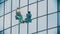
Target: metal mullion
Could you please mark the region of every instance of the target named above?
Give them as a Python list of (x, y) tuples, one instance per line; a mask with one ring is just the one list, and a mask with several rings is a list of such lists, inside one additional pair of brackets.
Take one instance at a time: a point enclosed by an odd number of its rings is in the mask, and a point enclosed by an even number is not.
[[(20, 24), (18, 24), (18, 34), (20, 34)], [(18, 5), (20, 9), (20, 0), (19, 1), (19, 5)], [(19, 23), (20, 23), (20, 22), (19, 21)]]
[(10, 34), (12, 34), (12, 0), (11, 1), (11, 19), (10, 26), (11, 26), (10, 30)]
[[(27, 23), (27, 34), (29, 34), (29, 23)], [(29, 10), (29, 0), (27, 0), (27, 5), (28, 3), (27, 9), (27, 13)]]
[(3, 19), (3, 34), (4, 34), (4, 30), (5, 22), (5, 14), (4, 16), (5, 12), (5, 1), (4, 4), (4, 9), (3, 16), (4, 14)]
[(59, 27), (60, 29), (59, 24), (59, 0), (57, 0), (57, 34), (59, 34)]
[[(36, 28), (37, 34), (38, 34), (38, 18), (36, 20)], [(38, 0), (37, 0), (37, 4), (35, 5), (37, 5), (37, 9), (36, 13), (37, 17), (38, 17)]]
[(47, 4), (46, 8), (47, 6), (46, 10), (47, 8), (47, 22), (46, 26), (47, 30), (46, 29), (46, 34), (48, 34), (48, 0), (47, 0), (46, 4)]

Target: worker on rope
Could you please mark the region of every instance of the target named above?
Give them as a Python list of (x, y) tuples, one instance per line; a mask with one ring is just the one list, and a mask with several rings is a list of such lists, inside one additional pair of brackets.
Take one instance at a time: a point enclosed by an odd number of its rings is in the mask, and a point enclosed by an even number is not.
[(28, 13), (26, 15), (25, 21), (26, 23), (31, 22), (32, 22), (31, 16), (32, 16), (30, 11), (28, 11)]
[(19, 22), (23, 22), (23, 18), (20, 11), (20, 8), (17, 8), (16, 11), (16, 16), (15, 16), (18, 21), (19, 19)]

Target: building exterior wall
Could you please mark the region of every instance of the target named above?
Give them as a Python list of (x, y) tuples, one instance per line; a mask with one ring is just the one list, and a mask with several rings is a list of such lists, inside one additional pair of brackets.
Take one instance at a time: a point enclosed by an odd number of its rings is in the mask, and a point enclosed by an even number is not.
[[(34, 0), (32, 1), (32, 0), (7, 0), (7, 1), (5, 1), (4, 3), (0, 3), (0, 31), (2, 31), (3, 32), (3, 34), (58, 34), (59, 31), (60, 31), (60, 28), (56, 26), (60, 26), (60, 23), (59, 22), (60, 22), (60, 18), (59, 17), (60, 17), (60, 12), (58, 12), (58, 9), (60, 9), (60, 5), (59, 5), (59, 8), (58, 8), (58, 5), (57, 4), (58, 4), (57, 0)], [(28, 24), (28, 23), (21, 23), (21, 24), (19, 24), (20, 22), (18, 20), (15, 19), (15, 16), (16, 16), (16, 9), (19, 7), (24, 20), (26, 18), (27, 11), (31, 11), (31, 14), (32, 14), (32, 22)], [(28, 1), (29, 1), (29, 2)], [(29, 3), (29, 4), (28, 4)], [(58, 9), (57, 8), (58, 8)], [(60, 10), (59, 10), (60, 11)], [(59, 22), (58, 21), (59, 21)]]

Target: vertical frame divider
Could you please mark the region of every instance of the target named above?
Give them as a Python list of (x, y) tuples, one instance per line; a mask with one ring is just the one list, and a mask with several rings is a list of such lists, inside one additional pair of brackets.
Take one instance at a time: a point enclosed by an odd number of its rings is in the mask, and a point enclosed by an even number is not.
[[(18, 28), (18, 34), (20, 34), (20, 23), (19, 21)], [(20, 0), (19, 1), (19, 5), (18, 5), (20, 9)]]
[[(27, 23), (27, 34), (29, 34), (29, 23)], [(27, 13), (29, 10), (29, 0), (27, 0), (27, 6), (28, 4), (27, 9)]]
[(48, 34), (48, 0), (47, 0), (46, 4), (47, 4), (46, 10), (47, 8), (47, 22), (46, 27), (47, 31), (46, 29), (46, 34)]
[[(3, 16), (4, 14), (3, 19), (3, 34), (4, 34), (4, 30), (5, 22), (5, 2), (4, 3), (4, 9)], [(5, 0), (4, 0), (4, 1), (5, 1)]]
[(11, 1), (11, 19), (10, 26), (11, 26), (10, 30), (10, 34), (12, 34), (12, 0)]
[(57, 34), (59, 34), (59, 27), (60, 29), (59, 22), (59, 0), (57, 0)]
[[(37, 34), (38, 34), (38, 18), (36, 20), (36, 28)], [(36, 8), (37, 12), (36, 10), (36, 16), (38, 17), (38, 0), (37, 1), (37, 5), (36, 3), (37, 10)]]

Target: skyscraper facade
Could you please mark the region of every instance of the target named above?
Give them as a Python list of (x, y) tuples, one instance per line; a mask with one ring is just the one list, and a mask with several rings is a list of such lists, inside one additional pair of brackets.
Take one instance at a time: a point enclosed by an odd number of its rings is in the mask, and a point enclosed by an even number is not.
[[(0, 0), (0, 34), (60, 34), (60, 0)], [(23, 21), (24, 19), (25, 21), (26, 15), (28, 12), (29, 10), (31, 12), (32, 16), (31, 20), (32, 20), (31, 24), (30, 22), (28, 23), (24, 22), (24, 23), (19, 22), (19, 20), (16, 20), (15, 15), (16, 17), (16, 9), (19, 8), (21, 13), (23, 17)]]

